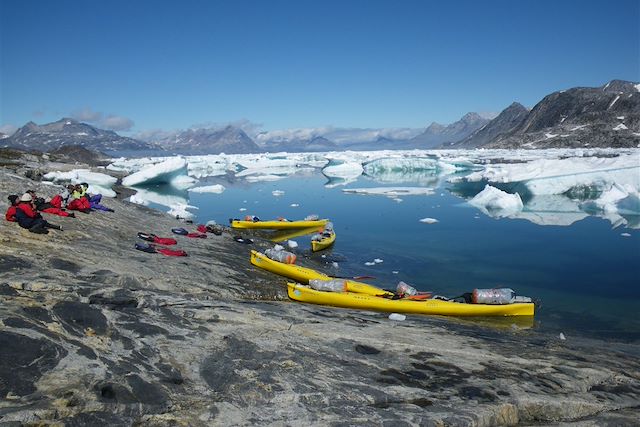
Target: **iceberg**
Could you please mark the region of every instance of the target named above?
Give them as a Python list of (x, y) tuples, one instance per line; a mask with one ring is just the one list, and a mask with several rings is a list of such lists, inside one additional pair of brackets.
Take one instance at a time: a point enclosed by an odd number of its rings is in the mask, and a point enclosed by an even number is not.
[(195, 206), (193, 206), (186, 204), (178, 204), (170, 206), (170, 211), (166, 212), (178, 219), (192, 219), (195, 215), (187, 210), (190, 209), (199, 209)]
[(159, 163), (149, 165), (134, 173), (123, 178), (122, 184), (129, 187), (140, 186), (145, 186), (163, 184), (168, 184), (173, 185), (177, 188), (185, 188), (184, 186), (189, 180), (194, 181), (187, 176), (187, 161), (181, 157), (173, 157)]
[(225, 191), (225, 187), (223, 185), (217, 184), (216, 185), (204, 186), (189, 188), (188, 190), (189, 192), (200, 193), (213, 193), (220, 194), (224, 192)]
[(362, 175), (364, 170), (360, 162), (339, 160), (340, 159), (332, 159), (327, 166), (322, 169), (322, 173), (328, 178), (338, 178), (346, 180), (354, 179)]
[(486, 185), (483, 191), (477, 194), (474, 198), (469, 201), (470, 204), (478, 208), (485, 213), (493, 217), (504, 217), (509, 216), (522, 210), (523, 208), (523, 203), (518, 193), (510, 194), (489, 185)]
[(66, 172), (49, 172), (43, 176), (43, 180), (59, 183), (69, 182), (74, 184), (86, 182), (89, 186), (87, 191), (91, 194), (101, 194), (105, 197), (116, 197), (116, 193), (112, 190), (111, 186), (117, 182), (117, 178), (101, 173), (93, 172), (87, 169), (76, 169)]

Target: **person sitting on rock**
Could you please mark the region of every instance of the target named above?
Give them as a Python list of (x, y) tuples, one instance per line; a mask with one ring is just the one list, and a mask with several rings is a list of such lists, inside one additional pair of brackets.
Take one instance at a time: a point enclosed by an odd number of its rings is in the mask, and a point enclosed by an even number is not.
[(8, 195), (8, 200), (10, 204), (6, 212), (5, 217), (7, 221), (16, 222), (16, 210), (18, 203), (18, 199), (20, 198), (16, 195)]
[(48, 234), (48, 228), (54, 228), (52, 229), (62, 230), (62, 227), (50, 223), (43, 219), (41, 215), (36, 211), (32, 197), (29, 193), (25, 193), (20, 197), (20, 201), (16, 207), (16, 219), (20, 227), (27, 229), (32, 233), (43, 234)]
[(100, 203), (102, 198), (102, 194), (96, 194), (92, 195), (88, 193), (88, 187), (89, 187), (88, 183), (81, 183), (80, 185), (81, 189), (82, 197), (86, 198), (89, 201), (91, 209), (95, 209), (110, 212), (114, 212), (114, 210), (105, 206)]
[[(67, 210), (76, 210), (80, 211), (84, 213), (90, 213), (91, 209), (90, 203), (88, 199), (84, 197), (84, 192), (80, 185), (70, 185), (66, 187), (69, 194), (67, 201)], [(64, 197), (64, 192), (62, 196)]]
[(75, 214), (67, 212), (63, 209), (62, 210), (61, 201), (62, 199), (60, 195), (57, 195), (48, 202), (46, 202), (44, 198), (37, 196), (34, 190), (27, 190), (26, 194), (27, 193), (31, 195), (35, 206), (36, 210), (45, 213), (47, 213), (65, 217), (75, 217)]

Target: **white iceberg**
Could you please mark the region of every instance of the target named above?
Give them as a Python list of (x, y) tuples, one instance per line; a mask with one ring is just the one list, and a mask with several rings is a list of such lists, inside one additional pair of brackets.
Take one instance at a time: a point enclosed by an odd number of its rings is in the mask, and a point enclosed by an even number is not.
[(434, 218), (427, 217), (419, 220), (419, 221), (424, 223), (431, 224), (437, 223), (439, 222), (438, 220)]
[(329, 178), (353, 179), (361, 176), (364, 170), (360, 162), (352, 161), (347, 161), (339, 159), (331, 159), (328, 165), (322, 169), (322, 173)]
[(469, 201), (469, 204), (477, 207), (486, 214), (495, 217), (503, 217), (512, 215), (522, 210), (524, 205), (518, 193), (510, 194), (489, 185), (486, 185), (483, 191), (477, 194), (474, 198)]
[(281, 190), (273, 190), (272, 193), (273, 196), (278, 197), (279, 197), (285, 194), (285, 192)]
[(91, 194), (101, 194), (105, 197), (115, 197), (116, 193), (112, 190), (111, 186), (117, 182), (117, 178), (101, 173), (93, 172), (87, 169), (75, 169), (70, 171), (64, 172), (59, 171), (55, 172), (50, 172), (42, 176), (44, 180), (56, 183), (69, 183), (76, 184), (85, 182), (89, 184), (88, 191)]
[(224, 192), (225, 191), (225, 187), (223, 185), (217, 184), (216, 185), (204, 186), (190, 188), (188, 191), (190, 192), (199, 193), (211, 193), (220, 194)]
[(198, 209), (198, 207), (185, 204), (177, 204), (169, 207), (171, 208), (167, 213), (173, 216), (178, 219), (192, 219), (195, 215), (187, 210), (190, 209)]
[(129, 187), (136, 186), (142, 186), (164, 184), (168, 184), (176, 186), (176, 188), (184, 188), (185, 183), (192, 179), (187, 176), (187, 161), (183, 158), (178, 156), (170, 158), (160, 163), (150, 165), (122, 179), (122, 184)]

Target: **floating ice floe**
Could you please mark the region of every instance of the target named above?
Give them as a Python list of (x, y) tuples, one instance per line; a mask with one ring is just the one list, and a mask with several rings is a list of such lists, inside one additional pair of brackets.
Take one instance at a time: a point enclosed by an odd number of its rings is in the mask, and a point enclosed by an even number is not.
[(369, 195), (382, 195), (395, 198), (399, 196), (428, 195), (434, 194), (434, 189), (425, 187), (379, 187), (377, 188), (355, 188), (343, 189), (342, 191), (346, 193)]
[(484, 213), (494, 217), (503, 217), (511, 215), (522, 210), (523, 206), (523, 202), (518, 193), (510, 194), (488, 185), (486, 185), (484, 189), (472, 199), (468, 203), (477, 207), (484, 212)]
[(378, 258), (374, 259), (373, 262), (377, 264), (378, 263), (382, 263), (383, 261), (382, 259)]
[(621, 236), (626, 237), (630, 237), (631, 235), (632, 234), (628, 233), (624, 232), (626, 233), (621, 233)]
[(172, 157), (160, 163), (150, 165), (122, 179), (123, 186), (143, 186), (163, 184), (168, 184), (178, 188), (186, 188), (185, 186), (189, 182), (193, 184), (194, 179), (187, 176), (187, 163), (185, 159), (181, 157)]
[(365, 262), (364, 264), (367, 266), (373, 266), (377, 264), (374, 262)]
[(419, 220), (420, 222), (430, 224), (438, 223), (439, 222), (438, 220), (434, 218), (427, 217)]
[(225, 187), (223, 185), (217, 184), (216, 185), (204, 186), (190, 188), (188, 191), (190, 192), (199, 193), (213, 193), (220, 194), (224, 192), (225, 191)]
[(239, 211), (242, 212), (246, 211), (248, 209), (246, 208), (239, 208)]
[(300, 205), (296, 203), (292, 203), (291, 205), (290, 203), (290, 207), (299, 207)]
[(67, 172), (50, 172), (42, 176), (44, 180), (56, 183), (69, 183), (76, 184), (85, 182), (89, 185), (88, 192), (91, 194), (101, 194), (105, 197), (115, 197), (116, 193), (110, 188), (117, 182), (116, 178), (106, 174), (94, 172), (87, 169), (75, 169)]
[(195, 206), (193, 206), (186, 204), (180, 204), (176, 205), (170, 206), (170, 209), (167, 213), (179, 219), (192, 219), (195, 215), (187, 210), (190, 209), (199, 209)]
[(285, 192), (281, 190), (273, 190), (272, 193), (273, 196), (278, 197), (279, 197), (285, 194)]

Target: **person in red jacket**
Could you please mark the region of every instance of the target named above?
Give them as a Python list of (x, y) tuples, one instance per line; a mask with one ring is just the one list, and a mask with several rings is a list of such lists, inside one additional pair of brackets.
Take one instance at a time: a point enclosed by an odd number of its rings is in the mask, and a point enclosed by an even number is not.
[(54, 228), (52, 229), (62, 230), (62, 227), (50, 223), (43, 219), (41, 215), (36, 211), (32, 197), (29, 193), (25, 193), (20, 197), (20, 201), (16, 207), (16, 213), (15, 217), (20, 227), (27, 229), (32, 233), (43, 234), (48, 234), (48, 228)]
[(70, 213), (61, 208), (61, 197), (58, 195), (53, 198), (47, 203), (44, 198), (37, 196), (34, 190), (27, 190), (26, 194), (27, 193), (31, 195), (36, 209), (41, 212), (46, 213), (52, 214), (65, 217), (75, 217), (75, 214), (72, 212)]
[(16, 209), (18, 202), (18, 196), (16, 195), (9, 195), (8, 198), (10, 205), (7, 210), (5, 216), (5, 217), (7, 221), (16, 222)]

